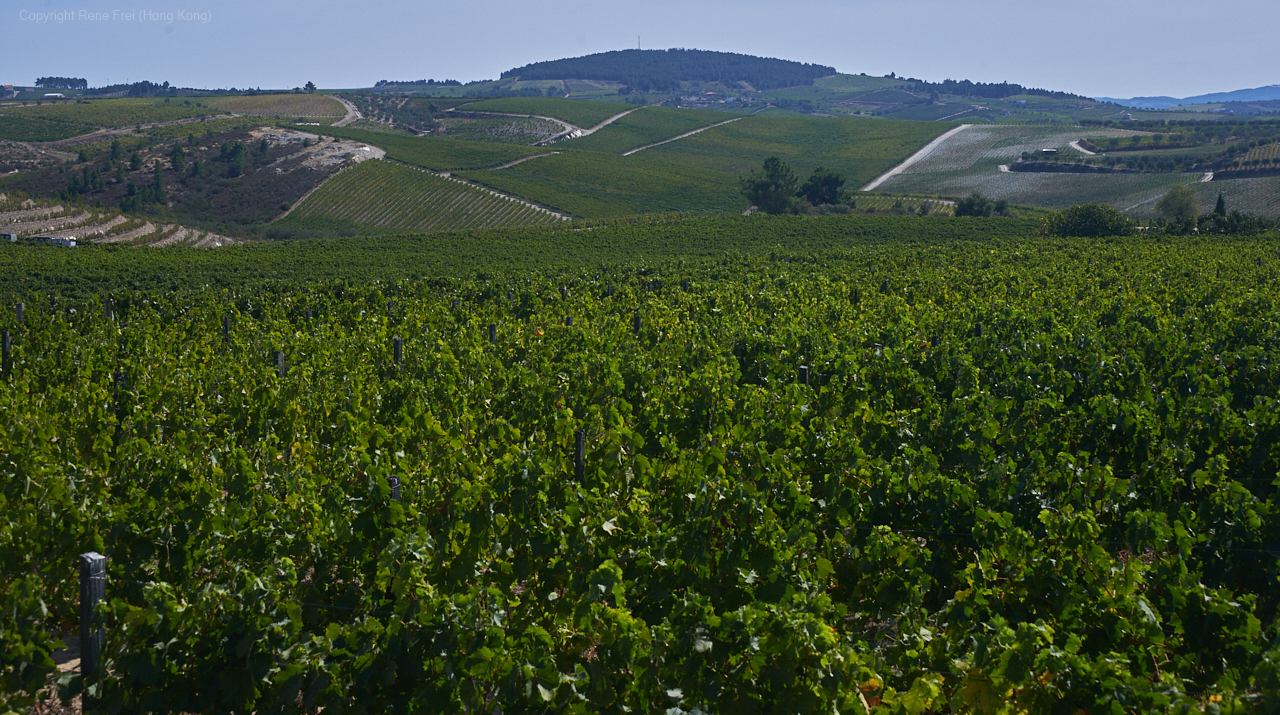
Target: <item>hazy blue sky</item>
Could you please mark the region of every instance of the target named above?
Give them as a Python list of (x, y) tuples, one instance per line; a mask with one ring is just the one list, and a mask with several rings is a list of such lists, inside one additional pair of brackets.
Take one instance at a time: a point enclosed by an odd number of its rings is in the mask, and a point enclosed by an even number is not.
[(0, 0), (0, 25), (4, 38), (0, 82), (26, 85), (43, 75), (86, 77), (92, 85), (147, 79), (201, 87), (292, 87), (310, 81), (327, 88), (368, 86), (380, 79), (487, 79), (529, 62), (632, 47), (683, 47), (756, 54), (836, 66), (840, 72), (903, 75), (939, 81), (947, 78), (1013, 82), (1095, 96), (1190, 95), (1280, 83), (1280, 3), (1275, 0), (1143, 0), (878, 0), (706, 1), (522, 0), (338, 2), (334, 0), (181, 0)]

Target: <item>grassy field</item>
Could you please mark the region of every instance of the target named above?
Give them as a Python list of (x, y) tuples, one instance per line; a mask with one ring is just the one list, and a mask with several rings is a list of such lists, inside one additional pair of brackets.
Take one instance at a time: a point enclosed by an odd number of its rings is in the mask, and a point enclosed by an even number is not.
[(620, 154), (628, 150), (669, 139), (700, 128), (723, 122), (734, 117), (721, 112), (663, 107), (647, 107), (627, 115), (591, 135), (566, 142), (562, 145), (567, 147)]
[(590, 128), (610, 117), (633, 108), (625, 105), (584, 100), (574, 100), (551, 98), (504, 98), (483, 100), (461, 106), (458, 111), (480, 111), (539, 115), (553, 117), (582, 128)]
[(820, 166), (844, 174), (851, 189), (861, 186), (903, 160), (951, 127), (945, 124), (862, 119), (802, 118), (755, 116), (642, 152), (651, 158), (739, 175), (759, 169), (767, 157), (778, 156), (805, 176)]
[(373, 144), (386, 150), (389, 158), (436, 171), (448, 171), (490, 168), (525, 157), (546, 153), (546, 149), (489, 142), (473, 142), (437, 137), (417, 137), (355, 129), (331, 127), (312, 128), (312, 130), (325, 134)]
[(120, 98), (116, 99), (97, 99), (80, 103), (64, 103), (7, 107), (3, 110), (8, 115), (43, 119), (109, 128), (122, 128), (143, 124), (159, 123), (194, 117), (206, 116), (223, 112), (212, 107), (213, 100), (170, 100), (150, 98)]
[(225, 97), (206, 100), (209, 105), (222, 111), (240, 114), (263, 116), (274, 116), (284, 118), (304, 117), (309, 118), (329, 118), (338, 119), (345, 115), (345, 108), (341, 103), (326, 95), (285, 93), (281, 94)]
[(305, 229), (314, 222), (348, 222), (352, 225), (407, 231), (442, 231), (550, 224), (562, 220), (554, 215), (464, 184), (435, 176), (419, 170), (383, 161), (366, 161), (338, 175), (324, 184), (304, 201), (287, 217), (277, 223), (280, 227)]
[(44, 142), (65, 139), (93, 131), (93, 127), (76, 123), (51, 121), (32, 117), (0, 115), (0, 139), (27, 142)]
[(605, 218), (646, 213), (699, 212), (742, 212), (749, 206), (740, 194), (736, 177), (721, 172), (658, 160), (645, 156), (648, 152), (625, 158), (596, 152), (566, 151), (557, 155), (540, 158), (498, 171), (473, 171), (461, 176), (582, 218)]

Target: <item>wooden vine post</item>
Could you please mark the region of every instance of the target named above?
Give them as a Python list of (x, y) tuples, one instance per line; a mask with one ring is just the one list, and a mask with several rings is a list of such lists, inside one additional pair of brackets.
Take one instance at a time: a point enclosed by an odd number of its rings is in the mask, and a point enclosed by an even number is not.
[(574, 469), (575, 478), (581, 485), (585, 480), (585, 430), (579, 429), (574, 432), (575, 434)]
[[(93, 620), (96, 606), (105, 599), (106, 570), (105, 565), (106, 557), (96, 552), (90, 552), (80, 555), (78, 563), (80, 589), (79, 628), (82, 677), (87, 686), (89, 679), (95, 675), (99, 668), (100, 662), (99, 656), (104, 634), (101, 628), (93, 629)], [(90, 710), (86, 703), (85, 711)]]

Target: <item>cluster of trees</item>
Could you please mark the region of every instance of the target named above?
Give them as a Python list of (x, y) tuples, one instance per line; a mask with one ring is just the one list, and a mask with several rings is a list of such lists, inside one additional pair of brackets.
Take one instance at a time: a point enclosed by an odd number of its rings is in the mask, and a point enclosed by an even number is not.
[(136, 213), (140, 211), (145, 204), (163, 205), (168, 202), (165, 180), (165, 171), (162, 162), (156, 162), (153, 171), (153, 179), (151, 184), (140, 186), (133, 180), (128, 181), (125, 195), (120, 199), (120, 207), (123, 212)]
[(805, 213), (811, 207), (847, 205), (841, 201), (846, 198), (841, 191), (846, 180), (843, 175), (818, 167), (802, 184), (794, 169), (777, 157), (769, 157), (764, 163), (762, 170), (742, 178), (740, 182), (743, 195), (760, 210), (770, 214)]
[[(1156, 206), (1158, 218), (1142, 230), (1147, 233), (1156, 233), (1176, 235), (1202, 234), (1217, 235), (1249, 235), (1275, 230), (1279, 227), (1277, 221), (1236, 211), (1228, 212), (1224, 195), (1219, 194), (1214, 211), (1201, 215), (1197, 192), (1189, 185), (1178, 185), (1161, 197)], [(1066, 237), (1081, 237), (1128, 236), (1138, 231), (1137, 223), (1111, 206), (1096, 203), (1074, 206), (1046, 217), (1042, 230), (1043, 235)]]
[(957, 81), (949, 79), (939, 83), (910, 79), (915, 84), (912, 91), (998, 99), (1018, 95), (1030, 95), (1062, 100), (1087, 100), (1088, 98), (1070, 93), (1031, 88), (1005, 82), (999, 83), (977, 83), (967, 80)]
[(1214, 210), (1206, 214), (1200, 214), (1198, 193), (1192, 186), (1183, 184), (1170, 189), (1156, 204), (1157, 219), (1149, 229), (1166, 234), (1185, 235), (1194, 233), (1227, 235), (1254, 234), (1277, 229), (1277, 222), (1263, 217), (1255, 216), (1238, 211), (1228, 211), (1224, 194), (1219, 193)]
[(418, 131), (436, 129), (439, 125), (434, 116), (441, 111), (438, 105), (426, 99), (414, 98), (396, 98), (389, 100), (379, 95), (360, 94), (348, 96), (363, 115), (369, 119), (392, 122), (396, 125)]
[[(476, 98), (502, 98), (525, 97), (542, 97), (545, 93), (536, 87), (513, 88), (509, 87), (494, 87), (486, 90), (482, 89), (469, 90), (466, 94), (467, 97)], [(561, 96), (555, 88), (549, 88), (545, 96)]]
[(133, 97), (163, 96), (172, 94), (170, 84), (166, 81), (160, 84), (156, 84), (148, 81), (143, 81), (134, 84), (129, 87), (128, 96)]
[(1011, 215), (1007, 200), (991, 200), (980, 192), (974, 192), (970, 196), (957, 200), (954, 215), (960, 217), (967, 216), (978, 217), (1007, 216)]
[(664, 50), (621, 50), (573, 58), (535, 63), (503, 72), (502, 79), (518, 77), (522, 80), (583, 79), (620, 82), (635, 90), (667, 92), (678, 90), (680, 81), (717, 81), (728, 84), (744, 81), (760, 90), (812, 84), (812, 80), (837, 73), (833, 67), (732, 53), (679, 49)]
[(84, 90), (88, 88), (87, 80), (83, 78), (53, 77), (41, 77), (36, 80), (35, 86), (40, 88), (57, 89)]
[(446, 80), (422, 79), (414, 81), (398, 81), (380, 80), (374, 84), (374, 88), (380, 88), (388, 86), (432, 86), (449, 87), (462, 86), (462, 82), (455, 80)]

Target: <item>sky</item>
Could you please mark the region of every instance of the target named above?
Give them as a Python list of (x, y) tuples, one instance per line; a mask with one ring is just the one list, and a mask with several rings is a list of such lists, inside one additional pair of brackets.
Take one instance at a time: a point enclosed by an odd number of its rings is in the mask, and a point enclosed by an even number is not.
[(830, 65), (845, 73), (1014, 83), (1093, 96), (1190, 96), (1280, 83), (1279, 3), (1274, 0), (1073, 0), (737, 0), (627, 0), (512, 0), (339, 2), (335, 0), (0, 0), (0, 27), (5, 37), (0, 84), (30, 85), (39, 76), (84, 77), (92, 86), (148, 80), (185, 87), (290, 88), (312, 81), (321, 88), (364, 88), (379, 80), (454, 79), (465, 81), (497, 78), (502, 71), (534, 62), (618, 49), (679, 47), (742, 53)]

